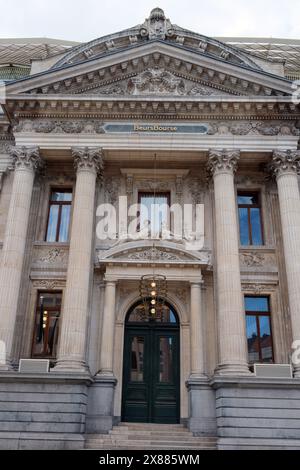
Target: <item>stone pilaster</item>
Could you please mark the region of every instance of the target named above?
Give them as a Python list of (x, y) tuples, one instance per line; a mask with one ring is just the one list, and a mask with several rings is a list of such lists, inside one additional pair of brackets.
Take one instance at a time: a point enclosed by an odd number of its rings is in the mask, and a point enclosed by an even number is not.
[(191, 349), (191, 377), (200, 377), (205, 375), (204, 373), (205, 369), (204, 364), (204, 345), (203, 322), (202, 299), (202, 288), (203, 280), (198, 282), (192, 282), (190, 288), (190, 300), (191, 304), (190, 309), (190, 313)]
[(236, 207), (236, 199), (234, 185), (234, 175), (240, 155), (239, 151), (233, 150), (211, 150), (209, 156), (208, 169), (213, 178), (214, 184), (215, 212), (215, 222), (216, 274), (218, 326), (219, 365), (216, 372), (221, 375), (232, 375), (249, 374), (246, 341), (245, 316), (241, 287), (239, 253), (238, 226)]
[(102, 175), (103, 165), (102, 149), (97, 148), (73, 148), (72, 152), (77, 172), (73, 214), (70, 242), (69, 258), (66, 287), (64, 295), (59, 351), (56, 370), (72, 370), (77, 371), (86, 370), (85, 353), (88, 311), (92, 260), (92, 250), (94, 235), (95, 189), (97, 175)]
[(102, 329), (101, 345), (100, 360), (100, 375), (113, 376), (113, 361), (114, 339), (115, 308), (116, 286), (116, 281), (106, 281), (104, 303), (104, 307)]
[[(283, 240), (284, 252), (288, 289), (289, 304), (292, 328), (293, 341), (300, 341), (300, 201), (298, 175), (300, 174), (300, 151), (288, 151), (274, 151), (270, 168), (277, 180), (280, 210)], [(295, 366), (295, 376), (300, 378), (300, 364)]]
[(2, 260), (0, 270), (0, 340), (5, 347), (6, 354), (6, 358), (0, 366), (0, 369), (11, 369), (11, 359), (14, 332), (18, 302), (18, 296), (20, 289), (26, 242), (27, 233), (30, 209), (35, 172), (42, 166), (42, 161), (40, 157), (38, 147), (12, 147), (10, 152), (13, 159), (15, 171), (11, 197), (2, 252)]

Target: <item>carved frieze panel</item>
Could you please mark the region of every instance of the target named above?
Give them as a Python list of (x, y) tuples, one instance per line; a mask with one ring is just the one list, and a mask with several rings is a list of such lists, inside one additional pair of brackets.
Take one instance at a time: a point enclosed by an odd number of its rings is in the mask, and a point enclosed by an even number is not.
[[(56, 134), (99, 134), (110, 133), (109, 129), (103, 121), (92, 119), (49, 119), (45, 118), (32, 120), (26, 119), (20, 121), (14, 128), (14, 133), (33, 133)], [(284, 121), (248, 121), (238, 120), (234, 122), (228, 122), (211, 120), (213, 121), (201, 123), (206, 126), (208, 135), (238, 135), (242, 136), (251, 135), (264, 136), (291, 135), (296, 136), (300, 134), (300, 130), (296, 128), (294, 122)], [(9, 147), (9, 143), (3, 143), (3, 151), (8, 153)]]
[(66, 286), (66, 281), (62, 279), (43, 279), (41, 280), (34, 280), (32, 283), (33, 287), (38, 289), (53, 290), (58, 289), (62, 289)]
[(245, 251), (240, 254), (240, 258), (241, 268), (244, 269), (258, 270), (261, 271), (262, 269), (268, 271), (273, 271), (277, 269), (276, 257), (275, 253), (255, 251)]
[(33, 259), (32, 264), (46, 270), (50, 268), (56, 267), (67, 268), (69, 249), (68, 251), (68, 247), (56, 247), (58, 246), (53, 247), (45, 245), (41, 245), (39, 246), (35, 246), (33, 255)]

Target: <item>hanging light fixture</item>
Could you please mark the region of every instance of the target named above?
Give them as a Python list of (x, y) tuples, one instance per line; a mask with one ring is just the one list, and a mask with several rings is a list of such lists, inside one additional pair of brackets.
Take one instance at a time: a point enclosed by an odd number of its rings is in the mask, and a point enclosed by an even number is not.
[(140, 295), (142, 299), (144, 310), (144, 316), (149, 319), (155, 320), (158, 319), (162, 320), (163, 313), (165, 304), (165, 300), (167, 295), (167, 283), (166, 276), (153, 273), (149, 275), (142, 275), (140, 282)]
[[(158, 258), (158, 251), (155, 245), (155, 241), (153, 241), (153, 246), (151, 252), (150, 261), (153, 268), (153, 273), (151, 274), (143, 275), (140, 280), (140, 294), (143, 304), (143, 318), (154, 321), (158, 319), (162, 320), (167, 292), (167, 283), (166, 276), (155, 273), (155, 262)], [(154, 204), (156, 207), (156, 153), (154, 159)], [(155, 210), (153, 224), (155, 228)]]

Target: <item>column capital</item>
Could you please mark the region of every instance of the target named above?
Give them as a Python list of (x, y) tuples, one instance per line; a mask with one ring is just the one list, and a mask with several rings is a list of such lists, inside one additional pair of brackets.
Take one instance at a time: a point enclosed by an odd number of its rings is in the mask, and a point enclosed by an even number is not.
[(75, 167), (77, 171), (94, 171), (102, 179), (104, 166), (103, 159), (103, 152), (102, 148), (98, 147), (72, 147), (72, 154), (74, 161)]
[(285, 174), (293, 174), (300, 175), (300, 150), (274, 150), (272, 160), (269, 165), (269, 169), (272, 174), (278, 178), (279, 177)]
[(39, 148), (36, 146), (29, 147), (23, 146), (12, 146), (10, 149), (10, 154), (13, 159), (14, 169), (28, 169), (34, 171), (41, 169), (44, 163), (40, 156)]
[(238, 160), (240, 159), (240, 150), (228, 149), (219, 150), (217, 149), (211, 149), (209, 152), (209, 157), (207, 167), (208, 173), (213, 176), (219, 173), (228, 173), (232, 174), (236, 173)]

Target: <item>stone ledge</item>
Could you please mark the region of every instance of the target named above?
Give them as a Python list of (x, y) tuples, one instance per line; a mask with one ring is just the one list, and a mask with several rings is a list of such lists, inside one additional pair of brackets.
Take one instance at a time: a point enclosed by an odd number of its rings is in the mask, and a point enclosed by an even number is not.
[(259, 378), (253, 375), (248, 377), (226, 377), (216, 376), (212, 378), (210, 382), (210, 386), (215, 389), (226, 387), (249, 388), (272, 388), (270, 389), (279, 388), (300, 388), (300, 379), (296, 378), (287, 379), (269, 378)]
[(86, 384), (92, 384), (94, 381), (93, 377), (88, 373), (63, 372), (59, 373), (53, 372), (38, 374), (25, 373), (21, 373), (14, 371), (0, 371), (0, 383), (57, 383)]

